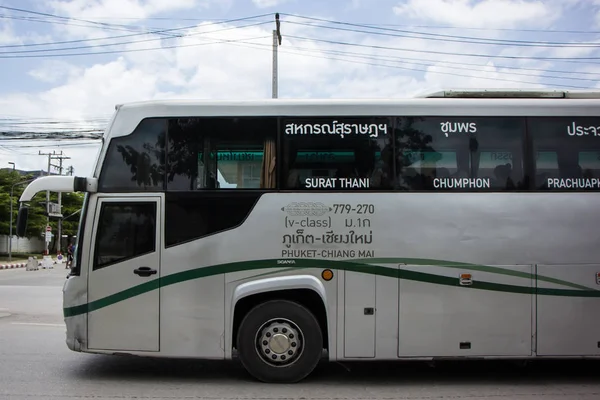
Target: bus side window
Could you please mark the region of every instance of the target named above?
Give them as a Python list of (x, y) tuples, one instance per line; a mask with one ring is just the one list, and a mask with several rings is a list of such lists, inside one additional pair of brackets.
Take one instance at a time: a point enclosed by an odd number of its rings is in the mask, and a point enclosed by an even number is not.
[(282, 123), (283, 158), (282, 167), (283, 178), (281, 182), (283, 189), (296, 190), (391, 190), (393, 186), (393, 158), (391, 118), (331, 117), (307, 117), (283, 118)]
[(535, 180), (535, 189), (540, 190), (599, 190), (600, 186), (594, 178), (600, 177), (600, 143), (594, 132), (600, 137), (600, 118), (588, 117), (576, 117), (572, 118), (556, 117), (529, 118), (528, 131), (531, 136), (534, 150)]
[(277, 119), (272, 117), (199, 118), (173, 119), (169, 120), (168, 140), (167, 191), (191, 191), (207, 189), (276, 189), (275, 175)]
[(430, 190), (473, 191), (486, 191), (513, 190), (525, 187), (526, 178), (524, 170), (523, 151), (525, 132), (525, 118), (467, 117), (426, 117), (420, 118), (402, 117), (397, 119), (395, 127), (396, 155), (396, 177), (398, 189), (410, 191)]
[(99, 182), (99, 190), (111, 192), (137, 192), (160, 191), (164, 190), (164, 162), (166, 130), (166, 120), (161, 118), (149, 118), (141, 121), (140, 123), (130, 135), (114, 138), (110, 140), (106, 156), (103, 162)]

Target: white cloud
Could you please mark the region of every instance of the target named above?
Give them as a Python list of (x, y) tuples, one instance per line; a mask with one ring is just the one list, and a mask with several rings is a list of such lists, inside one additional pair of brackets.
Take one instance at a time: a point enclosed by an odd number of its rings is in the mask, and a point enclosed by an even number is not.
[(438, 24), (448, 24), (453, 26), (470, 27), (480, 27), (491, 28), (496, 27), (509, 28), (518, 26), (526, 22), (530, 24), (547, 24), (560, 17), (560, 13), (553, 12), (549, 2), (538, 0), (484, 0), (480, 1), (470, 0), (409, 0), (405, 3), (397, 5), (393, 9), (395, 14), (399, 16), (423, 20), (428, 20)]
[(20, 39), (14, 31), (12, 24), (6, 21), (0, 22), (0, 45), (7, 45), (20, 44), (23, 42), (21, 38)]
[(56, 12), (66, 16), (75, 17), (79, 19), (90, 19), (111, 17), (120, 18), (132, 18), (143, 19), (150, 16), (166, 12), (196, 8), (205, 7), (210, 3), (208, 1), (190, 0), (75, 0), (65, 1), (55, 0), (48, 3)]
[[(517, 77), (502, 73), (507, 71), (501, 71), (492, 64), (494, 63), (490, 63), (485, 67), (477, 71), (468, 70), (468, 75), (455, 70), (450, 71), (439, 65), (432, 66), (427, 68), (428, 71), (425, 76), (425, 81), (433, 86), (437, 86), (446, 88), (451, 87), (461, 88), (484, 87), (492, 86), (495, 88), (502, 88), (506, 89), (513, 88), (527, 88), (542, 87), (544, 86), (536, 82), (535, 74), (531, 77), (525, 77), (521, 76)], [(439, 75), (434, 72), (444, 72), (449, 75)], [(517, 82), (522, 81), (522, 83)]]
[(600, 0), (592, 0), (592, 2), (595, 7), (595, 17), (594, 19), (596, 28), (600, 27), (600, 8), (598, 8), (600, 5)]
[(351, 9), (357, 9), (369, 4), (364, 0), (351, 0), (349, 7)]
[(257, 8), (266, 8), (278, 6), (287, 2), (289, 0), (252, 0), (252, 1)]
[[(62, 150), (64, 155), (71, 158), (63, 161), (63, 168), (74, 166), (74, 175), (79, 176), (89, 176), (92, 172), (93, 161), (98, 154), (100, 148), (100, 144), (70, 143), (67, 141), (57, 142), (50, 146), (48, 145), (48, 141), (39, 141), (31, 140), (26, 142), (12, 142), (8, 145), (4, 144), (0, 147), (0, 159), (2, 162), (1, 168), (11, 167), (8, 162), (14, 162), (16, 169), (27, 171), (47, 171), (47, 156), (42, 156), (38, 154), (38, 149), (44, 153), (55, 151), (58, 153)], [(58, 171), (53, 169), (53, 173)]]
[(82, 72), (82, 68), (69, 63), (63, 60), (43, 60), (39, 66), (29, 71), (28, 74), (39, 81), (47, 83), (58, 83), (70, 77), (73, 77)]
[[(215, 5), (219, 5), (225, 8), (231, 6), (232, 0), (54, 0), (47, 3), (53, 13), (64, 16), (78, 19), (65, 25), (55, 24), (55, 29), (59, 32), (79, 38), (100, 38), (122, 34), (126, 34), (128, 30), (140, 33), (139, 21), (154, 16), (177, 11), (206, 9)], [(89, 24), (82, 20), (98, 22), (95, 24)]]
[(71, 78), (66, 84), (54, 88), (38, 96), (41, 102), (50, 105), (55, 109), (54, 118), (65, 119), (81, 118), (85, 115), (110, 114), (114, 108), (115, 103), (135, 101), (153, 97), (158, 79), (154, 74), (150, 74), (138, 69), (131, 69), (123, 58), (106, 64), (99, 64), (85, 70), (76, 76)]

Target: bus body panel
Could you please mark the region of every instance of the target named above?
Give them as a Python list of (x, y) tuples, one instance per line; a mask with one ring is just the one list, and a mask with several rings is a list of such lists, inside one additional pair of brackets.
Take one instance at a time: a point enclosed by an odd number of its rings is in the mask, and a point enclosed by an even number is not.
[(160, 289), (161, 297), (161, 347), (168, 354), (178, 357), (195, 357), (198, 353), (209, 359), (224, 359), (225, 299), (225, 278), (223, 273), (209, 274), (204, 275), (202, 269), (219, 264), (233, 252), (227, 250), (226, 242), (240, 234), (232, 231), (230, 235), (215, 235), (202, 239), (171, 247), (164, 250), (163, 264), (166, 272)]
[[(63, 314), (66, 327), (66, 341), (68, 348), (74, 351), (80, 351), (84, 352), (88, 351), (88, 314), (86, 310), (88, 302), (88, 279), (89, 275), (88, 266), (91, 265), (91, 246), (93, 230), (88, 227), (93, 226), (96, 214), (97, 194), (86, 193), (80, 217), (78, 236), (78, 240), (73, 261), (74, 265), (63, 287)], [(74, 276), (75, 269), (77, 272)]]
[[(553, 273), (534, 275), (534, 266), (541, 263), (562, 263), (571, 259), (570, 265), (586, 264), (600, 255), (594, 244), (599, 238), (600, 215), (595, 212), (595, 195), (560, 193), (550, 197), (543, 194), (527, 193), (494, 194), (490, 193), (456, 194), (430, 193), (387, 194), (281, 193), (263, 195), (244, 224), (235, 230), (252, 232), (256, 239), (239, 242), (240, 252), (248, 259), (280, 258), (289, 262), (301, 262), (284, 256), (306, 249), (325, 250), (325, 256), (333, 255), (332, 249), (355, 250), (352, 258), (315, 257), (324, 268), (331, 268), (338, 273), (341, 303), (338, 312), (342, 328), (336, 337), (343, 345), (338, 350), (338, 358), (389, 358), (389, 351), (402, 357), (483, 356), (500, 357), (525, 357), (533, 354), (532, 338), (536, 333), (533, 305), (536, 287), (546, 287), (560, 277)], [(328, 229), (292, 234), (296, 242), (287, 248), (285, 217), (274, 218), (292, 202), (307, 204), (322, 203), (332, 209), (334, 204), (374, 204), (376, 212), (369, 218), (374, 241), (362, 251), (374, 250), (371, 259), (358, 259), (360, 246), (326, 245), (303, 246), (301, 238), (311, 233), (316, 237), (327, 235)], [(559, 282), (561, 299), (568, 295), (580, 299), (591, 307), (600, 305), (599, 297), (579, 297), (598, 290), (595, 273), (589, 273), (578, 283), (571, 279), (563, 279)], [(347, 351), (359, 339), (348, 340), (352, 329), (363, 329), (378, 338), (392, 335), (396, 341), (377, 345), (366, 336), (353, 355)], [(333, 215), (332, 226), (341, 227), (357, 216)], [(461, 274), (471, 274), (472, 285), (460, 285)], [(279, 237), (280, 250), (271, 248), (270, 256), (263, 253)], [(572, 326), (556, 334), (569, 335), (580, 328)], [(352, 271), (353, 267), (372, 268), (377, 280), (371, 277), (368, 270)], [(360, 312), (371, 306), (375, 309), (373, 317)], [(471, 342), (471, 349), (460, 349), (461, 342)], [(579, 210), (577, 214), (566, 212), (571, 206)], [(389, 310), (400, 310), (390, 320)], [(426, 331), (435, 337), (428, 343)], [(348, 273), (355, 281), (348, 286)], [(440, 316), (440, 303), (447, 315)], [(386, 282), (387, 291), (377, 285)], [(400, 305), (390, 306), (390, 298)], [(415, 349), (426, 349), (420, 356)], [(564, 248), (564, 243), (570, 243), (568, 252)], [(399, 324), (390, 328), (389, 321)], [(347, 315), (352, 306), (354, 315)], [(345, 260), (359, 265), (344, 264)], [(348, 232), (342, 228), (336, 234)], [(572, 243), (574, 235), (580, 239)]]
[[(88, 313), (82, 313), (74, 316), (64, 315), (64, 319), (66, 327), (66, 343), (68, 348), (73, 351), (87, 351), (87, 321)], [(87, 281), (80, 276), (78, 277), (71, 277), (65, 280), (62, 291), (63, 295), (63, 306), (65, 309), (70, 307), (85, 306), (87, 303)]]
[[(430, 280), (444, 280), (447, 285), (439, 285), (405, 279), (399, 279), (400, 293), (399, 340), (398, 353), (399, 357), (422, 357), (526, 356), (532, 355), (532, 337), (533, 333), (532, 304), (534, 279), (522, 277), (532, 275), (532, 265), (485, 265), (491, 269), (496, 268), (503, 274), (486, 272), (480, 268), (472, 269), (467, 265), (409, 265), (400, 266), (402, 274), (427, 274)], [(526, 288), (529, 293), (514, 293), (497, 290), (469, 290), (470, 286), (481, 282), (502, 285)], [(511, 272), (519, 276), (510, 276)]]
[[(312, 276), (321, 282), (325, 290), (329, 359), (422, 359), (444, 357), (520, 358), (600, 356), (600, 324), (593, 314), (600, 306), (600, 247), (600, 215), (597, 211), (597, 193), (589, 192), (363, 192), (330, 193), (305, 191), (297, 192), (267, 192), (261, 196), (241, 225), (171, 246), (160, 242), (160, 323), (155, 332), (160, 335), (160, 351), (150, 354), (167, 357), (232, 358), (235, 303), (240, 286), (257, 281), (268, 282), (268, 291), (275, 289), (276, 277)], [(223, 103), (195, 102), (151, 102), (126, 105), (118, 109), (99, 155), (94, 174), (99, 177), (110, 139), (130, 134), (143, 118), (189, 116), (361, 116), (598, 116), (598, 101), (570, 99), (516, 100), (480, 99), (415, 99), (392, 101), (272, 101)], [(83, 237), (80, 276), (69, 277), (64, 289), (65, 308), (84, 307), (90, 302), (87, 281), (92, 276), (93, 224), (97, 198), (92, 194)], [(114, 349), (89, 349), (87, 321), (98, 310), (66, 316), (68, 348), (110, 354)], [(331, 269), (335, 276), (328, 283), (320, 277), (323, 269)], [(126, 303), (117, 302), (103, 308), (110, 311)], [(153, 192), (118, 196), (155, 196)], [(164, 228), (166, 213), (162, 207), (160, 217)], [(129, 349), (127, 353), (143, 355), (148, 353)]]
[(344, 323), (343, 327), (344, 335), (344, 358), (374, 358), (376, 355), (376, 321), (378, 317), (376, 314), (376, 285), (377, 277), (374, 275), (350, 271), (345, 271), (344, 282), (345, 291), (343, 313), (344, 311)]
[[(322, 269), (331, 268), (338, 280), (323, 283), (327, 293), (330, 329), (337, 324), (341, 327), (331, 344), (337, 345), (337, 358), (367, 358), (468, 356), (527, 356), (532, 354), (531, 336), (553, 337), (552, 348), (561, 355), (580, 356), (582, 352), (569, 344), (581, 338), (588, 339), (582, 348), (591, 349), (590, 341), (600, 326), (596, 319), (571, 317), (572, 325), (556, 330), (557, 312), (567, 316), (574, 303), (584, 312), (600, 307), (595, 265), (583, 267), (599, 257), (599, 249), (593, 245), (599, 238), (600, 214), (596, 213), (594, 195), (559, 193), (552, 196), (532, 193), (491, 194), (485, 193), (462, 194), (424, 193), (393, 194), (280, 193), (263, 195), (243, 224), (239, 227), (164, 250), (161, 295), (161, 355), (220, 358), (232, 342), (232, 305), (236, 288), (245, 283), (269, 277), (311, 274), (319, 279)], [(328, 243), (304, 247), (299, 239), (310, 234), (326, 241), (328, 228), (298, 233), (285, 228), (285, 208), (292, 202), (333, 204), (373, 204), (376, 212), (369, 216), (373, 239), (362, 251), (373, 251), (370, 258), (358, 258), (361, 248)], [(348, 331), (371, 328), (376, 341), (366, 339), (353, 354), (345, 351), (359, 339), (349, 337)], [(532, 321), (532, 302), (536, 288), (555, 288), (557, 292), (537, 294), (538, 318)], [(333, 214), (331, 225), (338, 227), (356, 217)], [(294, 252), (309, 249), (321, 254), (313, 258), (290, 257)], [(472, 285), (460, 285), (460, 274), (471, 274)], [(533, 265), (564, 265), (559, 268), (538, 268), (537, 276), (532, 274)], [(376, 287), (355, 294), (362, 282)], [(460, 349), (461, 342), (471, 342), (471, 349)], [(345, 250), (348, 257), (336, 257), (336, 251)], [(573, 214), (563, 212), (572, 206), (580, 212)], [(364, 308), (373, 308), (373, 315), (364, 315)], [(594, 348), (585, 355), (597, 355)], [(433, 210), (433, 204), (444, 205)], [(336, 284), (341, 292), (336, 297)], [(570, 243), (567, 252), (563, 243)]]
[[(377, 359), (393, 359), (397, 358), (397, 351), (399, 340), (398, 332), (399, 324), (398, 320), (399, 314), (399, 282), (386, 276), (377, 275), (376, 280), (376, 318), (375, 322), (376, 326), (376, 350), (375, 354)], [(380, 264), (380, 266), (384, 266), (393, 270), (398, 268), (396, 264)]]
[[(597, 309), (600, 305), (598, 298), (590, 298), (574, 296), (557, 296), (547, 295), (537, 297), (537, 330), (537, 354), (543, 356), (586, 356), (591, 355), (600, 356), (600, 324), (597, 317)], [(600, 282), (600, 264), (561, 264), (545, 265), (541, 264), (537, 266), (537, 274), (571, 282), (578, 285), (592, 287), (598, 290)], [(545, 289), (550, 292), (554, 289), (561, 289), (560, 285), (554, 283), (538, 282), (538, 287)], [(568, 251), (568, 247), (563, 250)]]

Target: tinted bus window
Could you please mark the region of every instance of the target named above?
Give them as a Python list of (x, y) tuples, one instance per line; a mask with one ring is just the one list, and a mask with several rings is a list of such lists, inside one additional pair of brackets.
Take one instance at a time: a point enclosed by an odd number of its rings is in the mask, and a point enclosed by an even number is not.
[(156, 250), (156, 203), (127, 203), (103, 203), (100, 213), (93, 270), (102, 268), (152, 252)]
[(306, 117), (308, 118), (286, 118), (282, 120), (281, 133), (284, 151), (282, 188), (286, 189), (299, 190), (383, 190), (392, 188), (393, 166), (392, 129), (389, 118)]
[(99, 191), (125, 191), (129, 192), (150, 191), (162, 191), (164, 187), (164, 171), (165, 149), (166, 120), (158, 119), (144, 119), (130, 135), (111, 139), (103, 164), (99, 180)]
[(500, 191), (526, 189), (527, 185), (524, 172), (523, 151), (525, 124), (524, 118), (450, 117), (397, 117), (394, 132), (396, 147), (396, 188), (408, 191), (430, 190), (457, 191)]
[(275, 173), (277, 119), (268, 117), (244, 118), (175, 118), (169, 120), (168, 136), (167, 191), (191, 191), (203, 189), (272, 189), (276, 188)]
[(529, 118), (528, 130), (532, 138), (535, 160), (535, 187), (539, 190), (557, 190), (561, 191), (584, 190), (600, 190), (600, 118), (558, 118), (548, 117), (546, 118)]

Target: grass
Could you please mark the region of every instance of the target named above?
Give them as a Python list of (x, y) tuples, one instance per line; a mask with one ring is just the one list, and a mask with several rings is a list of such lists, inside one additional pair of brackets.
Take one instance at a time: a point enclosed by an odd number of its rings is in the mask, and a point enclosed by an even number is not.
[[(33, 257), (37, 257), (38, 259), (39, 260), (43, 258), (43, 254), (41, 253), (12, 253), (12, 261), (19, 260), (27, 260), (29, 256)], [(8, 254), (4, 254), (0, 255), (0, 262), (7, 262), (9, 259)], [(55, 257), (55, 255), (52, 256)]]

